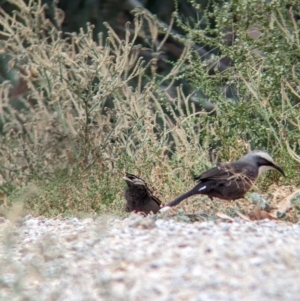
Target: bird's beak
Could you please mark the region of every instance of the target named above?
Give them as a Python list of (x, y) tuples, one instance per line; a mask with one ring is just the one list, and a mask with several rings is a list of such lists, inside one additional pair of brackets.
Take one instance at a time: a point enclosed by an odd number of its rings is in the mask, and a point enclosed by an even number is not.
[(134, 182), (132, 180), (125, 176), (125, 177), (122, 178), (127, 182)]
[(134, 181), (129, 178), (125, 176), (125, 177), (122, 178), (125, 180), (125, 181), (128, 187), (134, 187), (135, 185)]
[(278, 171), (284, 176), (285, 176), (285, 174), (283, 170), (278, 166), (274, 164), (273, 165), (272, 167)]

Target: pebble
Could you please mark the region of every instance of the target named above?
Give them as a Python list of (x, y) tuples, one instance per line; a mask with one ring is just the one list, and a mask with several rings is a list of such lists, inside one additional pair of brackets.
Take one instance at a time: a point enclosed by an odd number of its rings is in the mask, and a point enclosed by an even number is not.
[(2, 218), (0, 222), (0, 300), (21, 300), (25, 299), (69, 301), (92, 300), (156, 300), (160, 301), (183, 300), (201, 301), (208, 300), (240, 301), (263, 300), (298, 300), (300, 293), (299, 279), (300, 275), (300, 224), (280, 224), (273, 221), (248, 222), (237, 220), (231, 223), (198, 222), (192, 223), (185, 223), (169, 220), (146, 218), (134, 214), (125, 219), (100, 217), (95, 220), (88, 218), (83, 219), (73, 218), (57, 219), (35, 218), (29, 215), (24, 218), (21, 223), (14, 223)]

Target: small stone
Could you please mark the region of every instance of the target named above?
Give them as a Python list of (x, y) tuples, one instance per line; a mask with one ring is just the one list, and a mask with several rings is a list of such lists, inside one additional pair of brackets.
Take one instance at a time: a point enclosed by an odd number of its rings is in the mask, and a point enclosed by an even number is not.
[(250, 264), (253, 265), (257, 266), (261, 265), (264, 261), (264, 259), (260, 257), (253, 257), (255, 258), (250, 258), (249, 261)]
[(155, 221), (152, 219), (145, 217), (140, 216), (136, 214), (132, 214), (129, 219), (129, 227), (137, 228), (142, 229), (152, 229), (156, 227)]

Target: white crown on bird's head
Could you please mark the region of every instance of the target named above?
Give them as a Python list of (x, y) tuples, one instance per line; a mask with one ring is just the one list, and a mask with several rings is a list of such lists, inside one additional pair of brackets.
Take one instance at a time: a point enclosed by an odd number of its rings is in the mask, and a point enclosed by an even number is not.
[(241, 158), (241, 159), (247, 157), (245, 158), (256, 156), (263, 158), (268, 161), (274, 164), (275, 164), (273, 159), (269, 153), (265, 151), (261, 150), (254, 150), (250, 152)]

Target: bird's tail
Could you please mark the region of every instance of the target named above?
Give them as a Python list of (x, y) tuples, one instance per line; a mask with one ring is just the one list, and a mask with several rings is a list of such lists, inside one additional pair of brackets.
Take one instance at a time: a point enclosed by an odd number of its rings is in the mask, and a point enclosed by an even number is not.
[(162, 208), (158, 211), (160, 212), (164, 212), (167, 211), (173, 207), (177, 205), (187, 198), (195, 194), (196, 194), (195, 189), (196, 188), (194, 188), (189, 191), (181, 195), (174, 200), (167, 204)]

